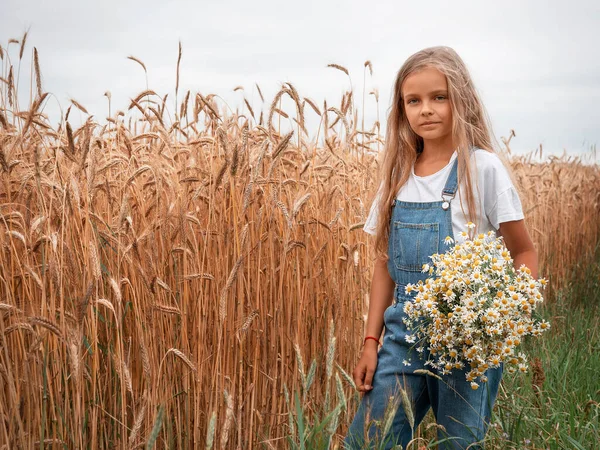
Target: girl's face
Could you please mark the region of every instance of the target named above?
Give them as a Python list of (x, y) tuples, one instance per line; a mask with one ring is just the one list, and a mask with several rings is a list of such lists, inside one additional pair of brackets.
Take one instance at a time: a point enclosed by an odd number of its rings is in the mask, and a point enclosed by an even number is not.
[(422, 70), (409, 74), (404, 81), (401, 88), (403, 106), (411, 129), (426, 142), (452, 146), (452, 111), (448, 95), (447, 78), (437, 69), (430, 66)]

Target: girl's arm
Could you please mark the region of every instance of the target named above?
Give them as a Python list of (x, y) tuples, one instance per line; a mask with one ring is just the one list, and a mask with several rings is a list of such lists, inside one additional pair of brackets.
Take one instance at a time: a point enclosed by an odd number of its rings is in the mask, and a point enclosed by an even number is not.
[[(387, 266), (387, 260), (382, 258), (378, 258), (375, 263), (371, 286), (369, 306), (365, 336), (373, 336), (379, 338), (382, 332), (384, 324), (383, 317), (385, 311), (392, 303), (395, 283), (391, 278)], [(377, 344), (374, 340), (369, 340), (364, 344), (377, 348)]]
[[(371, 285), (368, 315), (365, 336), (372, 336), (379, 339), (384, 325), (383, 315), (386, 309), (392, 303), (395, 284), (388, 272), (386, 259), (378, 258), (375, 263)], [(373, 377), (377, 364), (377, 353), (378, 343), (373, 340), (369, 339), (364, 344), (361, 356), (353, 372), (353, 378), (357, 387), (360, 392), (365, 392), (372, 389), (372, 383)]]
[(499, 228), (500, 233), (503, 237), (506, 245), (514, 261), (513, 266), (517, 269), (523, 264), (531, 270), (531, 275), (538, 280), (538, 261), (537, 252), (526, 227), (524, 220), (518, 220), (500, 223)]

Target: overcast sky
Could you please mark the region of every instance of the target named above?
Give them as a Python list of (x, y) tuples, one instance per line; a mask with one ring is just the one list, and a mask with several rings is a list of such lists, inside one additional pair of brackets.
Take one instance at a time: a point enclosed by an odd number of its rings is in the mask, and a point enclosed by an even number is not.
[[(243, 91), (232, 91), (239, 84), (256, 111), (262, 105), (253, 83), (258, 82), (268, 101), (285, 80), (294, 84), (302, 96), (338, 105), (342, 92), (351, 86), (345, 74), (325, 66), (333, 62), (349, 68), (358, 103), (362, 102), (363, 62), (372, 61), (374, 77), (366, 76), (366, 91), (377, 88), (380, 94), (380, 113), (383, 123), (391, 98), (391, 87), (399, 67), (410, 54), (432, 45), (451, 45), (467, 64), (490, 115), (497, 138), (508, 135), (510, 128), (517, 132), (510, 145), (515, 152), (531, 151), (542, 144), (545, 152), (579, 154), (600, 143), (600, 52), (598, 42), (600, 23), (600, 4), (597, 0), (557, 1), (397, 1), (247, 1), (233, 0), (164, 1), (0, 0), (0, 44), (6, 49), (9, 38), (20, 38), (28, 28), (26, 59), (30, 59), (33, 45), (39, 50), (44, 89), (54, 94), (45, 110), (55, 121), (72, 97), (81, 103), (100, 121), (108, 115), (106, 91), (112, 92), (113, 110), (126, 110), (129, 100), (147, 87), (142, 68), (125, 57), (132, 54), (147, 64), (150, 89), (173, 98), (178, 41), (183, 44), (180, 89), (220, 94), (232, 107), (241, 106)], [(366, 105), (367, 123), (372, 123), (377, 114), (372, 95)], [(21, 94), (28, 92), (29, 70), (25, 63), (21, 73)], [(18, 46), (10, 45), (13, 62), (18, 58)]]

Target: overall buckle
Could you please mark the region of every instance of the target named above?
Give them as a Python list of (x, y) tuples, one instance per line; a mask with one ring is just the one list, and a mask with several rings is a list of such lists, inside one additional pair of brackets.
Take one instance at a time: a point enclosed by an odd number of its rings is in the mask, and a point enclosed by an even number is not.
[(456, 193), (455, 193), (451, 195), (443, 192), (441, 196), (442, 198), (443, 203), (442, 204), (442, 209), (446, 210), (450, 207), (450, 203), (453, 198), (455, 197)]

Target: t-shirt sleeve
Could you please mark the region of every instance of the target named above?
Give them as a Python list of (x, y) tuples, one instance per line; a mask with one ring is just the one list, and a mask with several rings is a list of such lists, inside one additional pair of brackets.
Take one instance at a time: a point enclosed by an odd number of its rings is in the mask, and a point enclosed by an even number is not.
[(484, 197), (484, 205), (487, 218), (494, 229), (498, 230), (501, 223), (510, 221), (519, 220), (524, 218), (521, 202), (516, 189), (513, 184), (507, 170), (497, 155), (489, 155), (489, 165), (485, 168), (484, 173), (485, 192)]
[(521, 203), (515, 188), (512, 185), (510, 188), (497, 195), (497, 200), (496, 204), (488, 214), (488, 219), (492, 225), (497, 230), (499, 227), (500, 223), (517, 220), (522, 220), (524, 216)]
[(363, 227), (363, 230), (367, 233), (371, 235), (376, 235), (376, 231), (378, 216), (378, 207), (381, 196), (381, 187), (380, 187), (371, 206), (369, 214)]

